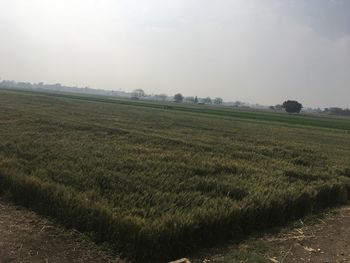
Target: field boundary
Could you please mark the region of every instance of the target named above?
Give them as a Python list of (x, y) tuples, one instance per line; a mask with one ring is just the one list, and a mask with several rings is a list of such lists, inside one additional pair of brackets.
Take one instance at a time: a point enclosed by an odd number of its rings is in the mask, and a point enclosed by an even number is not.
[(133, 221), (128, 218), (121, 218), (114, 215), (105, 207), (85, 200), (81, 195), (69, 192), (62, 186), (53, 185), (25, 175), (10, 175), (8, 171), (0, 170), (0, 193), (16, 203), (32, 209), (40, 214), (52, 217), (65, 226), (90, 234), (96, 243), (109, 242), (117, 252), (122, 252), (124, 256), (141, 261), (153, 260), (166, 260), (190, 253), (200, 248), (213, 246), (231, 239), (237, 240), (254, 231), (262, 231), (271, 227), (280, 226), (311, 213), (318, 212), (325, 208), (348, 203), (350, 195), (350, 184), (338, 182), (321, 187), (318, 191), (305, 191), (295, 198), (288, 198), (276, 200), (270, 200), (266, 203), (256, 200), (246, 207), (230, 209), (226, 215), (225, 220), (215, 221), (210, 218), (210, 212), (202, 216), (195, 222), (185, 224), (176, 228), (170, 227), (157, 232), (153, 229)]

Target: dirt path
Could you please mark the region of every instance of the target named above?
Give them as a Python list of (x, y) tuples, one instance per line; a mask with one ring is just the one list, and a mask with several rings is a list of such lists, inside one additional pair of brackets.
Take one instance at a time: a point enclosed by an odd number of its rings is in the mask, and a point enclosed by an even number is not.
[(15, 206), (0, 199), (0, 263), (15, 262), (47, 262), (45, 263), (56, 262), (119, 262), (116, 258), (100, 249), (93, 243), (83, 238), (80, 234), (73, 231), (69, 231), (51, 223), (49, 221), (26, 209)]
[(274, 234), (268, 234), (261, 237), (252, 238), (240, 244), (233, 244), (226, 247), (205, 251), (197, 258), (191, 262), (200, 263), (204, 262), (209, 263), (244, 263), (257, 262), (261, 263), (265, 262), (274, 263), (301, 263), (305, 262), (320, 263), (327, 263), (350, 262), (350, 207), (337, 208), (316, 216), (308, 217), (304, 221), (300, 220)]
[[(307, 223), (301, 224), (301, 227), (296, 228), (285, 234), (275, 237), (268, 237), (264, 239), (268, 242), (274, 247), (278, 248), (281, 254), (274, 258), (279, 262), (289, 263), (304, 262), (327, 263), (346, 262), (350, 262), (350, 207), (344, 207), (325, 214), (322, 219), (316, 219), (317, 223), (309, 225)], [(272, 262), (275, 260), (269, 260)]]

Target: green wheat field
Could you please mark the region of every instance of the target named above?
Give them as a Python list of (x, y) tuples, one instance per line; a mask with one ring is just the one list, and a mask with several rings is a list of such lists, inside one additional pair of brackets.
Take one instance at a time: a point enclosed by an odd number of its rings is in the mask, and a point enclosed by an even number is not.
[(301, 114), (295, 115), (266, 111), (242, 110), (225, 107), (134, 101), (109, 97), (6, 90), (0, 90), (0, 191), (5, 197), (55, 219), (67, 227), (75, 228), (92, 236), (96, 242), (105, 242), (124, 255), (144, 262), (149, 261), (173, 259), (204, 247), (213, 246), (228, 240), (240, 239), (250, 233), (274, 226), (282, 225), (289, 221), (330, 206), (346, 203), (350, 196), (350, 119)]

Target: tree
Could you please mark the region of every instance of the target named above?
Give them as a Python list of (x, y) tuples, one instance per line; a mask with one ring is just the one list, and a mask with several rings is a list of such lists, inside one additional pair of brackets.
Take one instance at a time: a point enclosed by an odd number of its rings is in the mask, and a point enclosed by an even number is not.
[(143, 97), (145, 97), (146, 94), (145, 93), (143, 90), (144, 89), (135, 89), (132, 93), (132, 99), (139, 99)]
[(193, 97), (186, 97), (185, 96), (184, 101), (190, 103), (194, 103), (195, 98)]
[(291, 113), (300, 113), (301, 109), (303, 108), (302, 104), (296, 101), (288, 100), (286, 101), (282, 104), (282, 106), (285, 110), (286, 112)]
[(194, 100), (194, 103), (197, 104), (198, 104), (198, 97), (196, 96)]
[(178, 93), (174, 95), (174, 101), (178, 103), (182, 102), (184, 98), (182, 94), (180, 93)]
[(223, 99), (218, 97), (214, 99), (214, 104), (217, 104), (218, 105), (223, 103)]
[(283, 106), (280, 104), (278, 104), (274, 106), (275, 109), (279, 111), (282, 111), (283, 110)]
[(202, 102), (206, 104), (211, 104), (212, 102), (211, 98), (209, 97), (207, 97), (203, 99)]

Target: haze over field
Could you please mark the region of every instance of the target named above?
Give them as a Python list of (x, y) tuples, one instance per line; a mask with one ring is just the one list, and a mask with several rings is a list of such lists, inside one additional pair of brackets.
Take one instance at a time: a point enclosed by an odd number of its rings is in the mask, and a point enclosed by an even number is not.
[(45, 0), (0, 0), (0, 78), (22, 81), (55, 83), (60, 82), (66, 85), (90, 86), (94, 88), (132, 90), (140, 87), (149, 93), (166, 93), (171, 95), (179, 91), (185, 95), (220, 96), (227, 100), (239, 100), (274, 105), (286, 99), (300, 100), (305, 106), (322, 107), (337, 106), (350, 108), (350, 1), (342, 0), (279, 1), (275, 0), (223, 0), (219, 1), (199, 0), (138, 0)]

